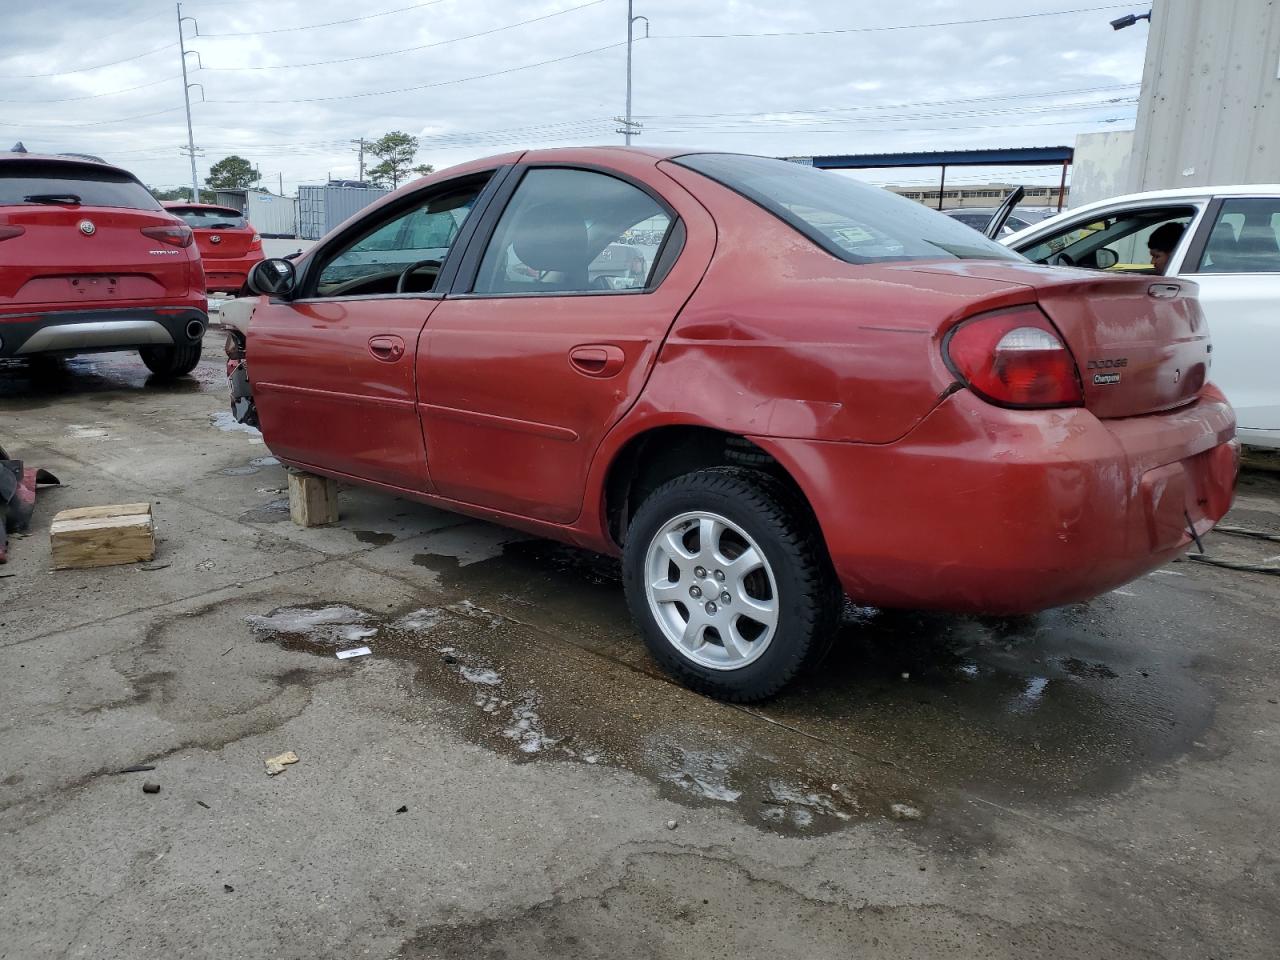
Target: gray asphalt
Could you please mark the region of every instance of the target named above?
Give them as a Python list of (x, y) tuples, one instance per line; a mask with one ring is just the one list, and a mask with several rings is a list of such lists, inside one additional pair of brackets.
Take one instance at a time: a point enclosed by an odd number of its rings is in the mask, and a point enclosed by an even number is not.
[[(136, 357), (104, 354), (53, 367), (0, 364), (0, 445), (62, 476), (64, 487), (41, 492), (32, 535), (15, 541), (0, 581), (0, 958), (859, 957), (1274, 957), (1280, 936), (1280, 654), (1280, 580), (1182, 561), (1090, 603), (1017, 620), (992, 621), (847, 608), (835, 654), (820, 673), (765, 707), (733, 708), (688, 693), (657, 674), (627, 620), (615, 562), (376, 493), (344, 490), (338, 526), (304, 531), (289, 523), (284, 474), (256, 434), (228, 427), (218, 336), (211, 334), (195, 377), (170, 386), (150, 383)], [(71, 506), (146, 500), (154, 503), (160, 547), (154, 564), (51, 573), (46, 530), (54, 512)], [(1280, 533), (1280, 482), (1246, 475), (1232, 520)], [(1280, 555), (1280, 544), (1215, 534), (1205, 544), (1213, 556), (1256, 562)], [(290, 749), (301, 759), (269, 778), (263, 760)], [(361, 643), (374, 655), (340, 662), (333, 651)]]

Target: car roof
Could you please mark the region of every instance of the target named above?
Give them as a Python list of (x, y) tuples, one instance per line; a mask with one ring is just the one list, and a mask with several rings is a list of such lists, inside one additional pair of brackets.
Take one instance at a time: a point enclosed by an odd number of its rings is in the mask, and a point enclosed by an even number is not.
[(178, 200), (171, 200), (169, 201), (161, 201), (162, 206), (167, 208), (202, 209), (221, 211), (235, 211), (237, 214), (242, 215), (240, 211), (231, 206), (218, 204), (202, 203), (195, 203)]
[(103, 168), (109, 169), (132, 176), (129, 172), (124, 169), (97, 159), (93, 159), (86, 155), (54, 155), (6, 151), (0, 151), (0, 163), (22, 161), (28, 161), (66, 164), (72, 166)]

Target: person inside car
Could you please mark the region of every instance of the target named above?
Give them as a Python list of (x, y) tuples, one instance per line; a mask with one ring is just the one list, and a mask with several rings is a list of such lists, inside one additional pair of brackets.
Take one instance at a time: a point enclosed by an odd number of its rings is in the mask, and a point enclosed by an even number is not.
[(1171, 255), (1176, 248), (1184, 231), (1184, 226), (1176, 222), (1169, 222), (1164, 224), (1153, 231), (1148, 241), (1148, 247), (1152, 264), (1157, 274), (1162, 275), (1166, 273)]

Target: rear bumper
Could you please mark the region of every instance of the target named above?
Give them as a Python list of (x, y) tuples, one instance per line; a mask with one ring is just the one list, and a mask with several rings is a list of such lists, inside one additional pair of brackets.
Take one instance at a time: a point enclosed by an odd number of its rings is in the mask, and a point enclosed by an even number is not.
[(221, 258), (203, 257), (206, 291), (213, 293), (236, 293), (242, 288), (252, 267), (265, 258), (262, 252), (238, 258)]
[(891, 445), (867, 445), (760, 438), (756, 441), (792, 471), (815, 509), (841, 582), (851, 597), (878, 606), (1013, 615), (1089, 599), (1141, 576), (1184, 552), (1192, 542), (1188, 517), (1199, 535), (1210, 529), (1230, 507), (1240, 457), (1233, 412), (1220, 393), (1210, 386), (1198, 402), (1170, 413), (1101, 422), (1086, 410), (1014, 411), (991, 407), (964, 390), (946, 399), (907, 437)]
[(90, 310), (35, 312), (0, 314), (0, 358), (56, 353), (79, 353), (138, 348), (145, 346), (185, 345), (201, 340), (208, 323), (205, 311), (192, 307), (139, 307)]

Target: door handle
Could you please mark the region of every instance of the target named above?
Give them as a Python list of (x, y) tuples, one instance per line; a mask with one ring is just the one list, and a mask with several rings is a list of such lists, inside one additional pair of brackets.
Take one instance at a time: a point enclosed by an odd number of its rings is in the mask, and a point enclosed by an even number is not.
[(569, 353), (570, 364), (578, 373), (597, 378), (609, 378), (620, 372), (625, 364), (625, 355), (621, 348), (613, 345), (594, 344), (575, 347)]
[(404, 354), (405, 346), (403, 339), (397, 336), (389, 335), (381, 335), (370, 338), (368, 343), (370, 352), (375, 358), (388, 362), (398, 361)]

